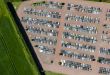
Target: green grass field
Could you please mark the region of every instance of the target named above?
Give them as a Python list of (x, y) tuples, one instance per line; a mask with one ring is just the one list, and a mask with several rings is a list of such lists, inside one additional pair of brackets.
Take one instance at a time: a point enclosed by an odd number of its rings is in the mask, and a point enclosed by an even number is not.
[(17, 10), (18, 8), (21, 3), (21, 1), (17, 2), (12, 2), (12, 4), (13, 4), (15, 9)]
[(5, 3), (4, 0), (0, 0), (0, 75), (39, 75), (39, 71), (38, 73), (37, 68), (29, 52), (29, 51), (23, 41), (21, 36), (18, 31), (16, 27), (16, 25), (11, 15), (10, 16), (10, 12), (9, 12)]

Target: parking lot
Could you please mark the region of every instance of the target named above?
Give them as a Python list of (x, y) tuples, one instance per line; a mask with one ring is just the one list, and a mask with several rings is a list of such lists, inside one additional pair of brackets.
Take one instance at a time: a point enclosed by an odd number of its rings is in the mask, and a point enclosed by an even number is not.
[(108, 11), (110, 6), (108, 3), (100, 3), (96, 2), (82, 1), (70, 0), (69, 4), (66, 0), (63, 0), (63, 2), (59, 0), (52, 1), (48, 0), (44, 1), (38, 0), (38, 2), (34, 1), (26, 1), (22, 3), (17, 11), (17, 13), (24, 28), (36, 53), (44, 69), (44, 70), (49, 71), (57, 72), (69, 75), (77, 74), (78, 75), (93, 75), (110, 74), (110, 46), (109, 48), (110, 42), (110, 25), (110, 20), (109, 16), (110, 12)]

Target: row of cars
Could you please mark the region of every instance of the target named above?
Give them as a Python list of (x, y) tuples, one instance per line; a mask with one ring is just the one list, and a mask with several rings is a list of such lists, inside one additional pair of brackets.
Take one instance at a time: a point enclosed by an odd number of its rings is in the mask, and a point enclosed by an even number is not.
[(39, 43), (42, 43), (50, 45), (54, 45), (55, 46), (57, 42), (57, 39), (53, 38), (45, 37), (37, 37), (37, 36), (34, 38), (32, 38), (32, 41)]
[(96, 37), (92, 37), (83, 35), (73, 33), (67, 32), (63, 32), (63, 38), (74, 39), (75, 40), (88, 42), (92, 43), (96, 43), (97, 41)]
[(55, 50), (56, 52), (55, 48), (52, 48), (47, 46), (39, 45), (35, 45), (36, 49), (37, 47), (40, 53), (43, 53), (48, 55), (55, 54)]
[[(110, 24), (103, 24), (103, 28), (106, 29), (102, 31), (101, 40), (101, 41), (105, 43), (110, 44), (110, 38), (109, 34), (110, 34), (109, 30), (110, 28)], [(110, 52), (105, 53), (108, 54)]]
[(91, 55), (83, 53), (79, 53), (67, 50), (62, 49), (60, 52), (60, 55), (63, 56), (76, 59), (79, 59), (83, 61), (95, 61), (95, 59), (94, 55)]
[(45, 9), (43, 10), (31, 8), (24, 8), (24, 13), (26, 14), (30, 14), (42, 17), (53, 18), (55, 18), (60, 19), (61, 17), (61, 12), (51, 11), (49, 11)]
[(110, 24), (104, 24), (103, 27), (107, 29), (110, 29)]
[(64, 24), (64, 29), (67, 30), (75, 31), (88, 33), (91, 34), (97, 34), (98, 31), (96, 27), (90, 26), (78, 25), (71, 24), (67, 23)]
[(58, 31), (57, 30), (49, 29), (39, 28), (41, 27), (28, 26), (26, 30), (27, 31), (33, 33), (44, 35), (51, 36), (55, 37), (53, 36), (57, 37), (58, 35)]
[(28, 17), (21, 17), (21, 21), (29, 25), (33, 25), (46, 27), (53, 28), (59, 28), (60, 24), (61, 23), (57, 21), (53, 21), (45, 19), (41, 19)]
[[(91, 65), (90, 64), (86, 64), (73, 61), (69, 60), (62, 60), (61, 58), (61, 62), (60, 60), (59, 65), (70, 68), (79, 69), (89, 71), (93, 70), (91, 68)], [(109, 75), (110, 73), (110, 68), (100, 67), (99, 68), (99, 72), (100, 74), (104, 74)]]
[(110, 65), (110, 58), (99, 57), (98, 60), (98, 62), (102, 64), (106, 64)]
[(61, 62), (60, 60), (59, 65), (70, 68), (79, 69), (87, 71), (91, 71), (92, 69), (91, 70), (91, 65), (82, 63), (69, 60), (62, 60), (61, 58)]
[(110, 20), (110, 13), (106, 13), (106, 20)]
[(40, 2), (36, 2), (31, 5), (36, 6), (40, 6), (48, 8), (57, 9), (62, 9), (64, 7), (65, 3), (61, 2), (49, 1), (38, 1)]
[(69, 48), (79, 50), (91, 52), (95, 52), (96, 48), (96, 47), (91, 45), (83, 44), (72, 42), (66, 41), (62, 41), (62, 47), (67, 48)]
[(100, 50), (100, 52), (99, 53), (103, 55), (110, 55), (110, 49), (109, 48), (105, 48), (101, 47)]
[(107, 35), (101, 35), (101, 40), (106, 43), (109, 44), (110, 44), (110, 37)]
[(99, 69), (99, 73), (102, 74), (110, 75), (110, 68), (100, 67)]
[(70, 13), (66, 13), (68, 14), (65, 14), (65, 20), (70, 21), (76, 21), (89, 23), (98, 23), (96, 24), (100, 23), (100, 19), (98, 18), (94, 18), (90, 16), (86, 16), (74, 15)]
[[(95, 14), (98, 14), (102, 12), (102, 9), (100, 7), (86, 6), (79, 4), (68, 3), (67, 6), (67, 10), (75, 10), (79, 12), (83, 12)], [(48, 8), (57, 9), (62, 9), (64, 7), (65, 3), (61, 2), (49, 1), (38, 1), (40, 2), (35, 2), (31, 4), (34, 6), (40, 6)]]
[[(51, 18), (55, 18), (60, 19), (61, 17), (61, 12), (49, 11), (45, 9), (46, 10), (39, 10), (31, 8), (24, 8), (24, 13), (28, 14), (32, 14), (43, 17)], [(67, 20), (71, 20), (83, 22), (92, 23), (99, 23), (100, 21), (100, 19), (99, 18), (95, 18), (88, 16), (84, 16), (74, 15), (70, 13), (66, 14), (65, 15), (65, 19)]]
[(88, 6), (80, 5), (82, 4), (77, 4), (73, 3), (75, 4), (71, 3), (68, 3), (67, 8), (67, 10), (71, 10), (74, 11), (75, 9), (75, 11), (88, 13), (95, 14), (100, 14), (102, 11), (103, 10), (99, 7)]

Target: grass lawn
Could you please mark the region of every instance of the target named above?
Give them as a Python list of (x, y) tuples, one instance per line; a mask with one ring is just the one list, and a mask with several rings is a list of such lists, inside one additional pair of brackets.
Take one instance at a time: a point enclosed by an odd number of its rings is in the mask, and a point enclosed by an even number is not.
[(15, 9), (17, 10), (18, 8), (21, 3), (21, 1), (17, 2), (12, 2), (12, 4), (13, 4)]
[(38, 73), (37, 68), (29, 52), (29, 51), (26, 46), (22, 39), (21, 35), (19, 33), (17, 27), (16, 29), (16, 25), (11, 15), (10, 16), (10, 12), (9, 12), (5, 3), (4, 0), (0, 0), (0, 75), (39, 75), (39, 71)]

